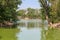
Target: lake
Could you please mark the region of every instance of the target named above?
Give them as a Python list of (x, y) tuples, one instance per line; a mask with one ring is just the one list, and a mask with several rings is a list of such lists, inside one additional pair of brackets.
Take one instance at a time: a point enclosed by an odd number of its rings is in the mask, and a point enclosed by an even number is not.
[[(41, 28), (42, 24), (42, 20), (38, 19), (25, 20), (21, 19), (21, 20), (17, 22), (21, 24), (17, 27), (21, 30), (19, 31), (21, 32), (17, 33), (17, 40), (41, 40), (42, 35), (41, 31), (42, 33), (42, 26)], [(48, 27), (48, 22), (45, 20), (43, 24), (44, 24), (45, 27), (44, 28), (46, 31)]]

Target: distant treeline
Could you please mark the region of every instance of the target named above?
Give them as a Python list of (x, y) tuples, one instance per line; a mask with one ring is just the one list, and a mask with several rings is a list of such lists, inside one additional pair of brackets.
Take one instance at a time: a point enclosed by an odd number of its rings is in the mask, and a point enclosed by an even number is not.
[(18, 12), (18, 16), (20, 16), (22, 18), (26, 18), (26, 17), (30, 19), (34, 19), (39, 18), (40, 19), (42, 15), (41, 14), (40, 9), (38, 9), (29, 8), (25, 9), (22, 9), (18, 11), (16, 12)]

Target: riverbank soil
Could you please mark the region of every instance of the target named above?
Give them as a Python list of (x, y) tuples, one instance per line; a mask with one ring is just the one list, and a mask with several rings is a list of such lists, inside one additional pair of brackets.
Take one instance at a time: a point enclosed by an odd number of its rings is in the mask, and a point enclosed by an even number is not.
[(60, 28), (60, 22), (56, 23), (53, 23), (55, 24), (50, 23), (50, 27), (53, 28)]

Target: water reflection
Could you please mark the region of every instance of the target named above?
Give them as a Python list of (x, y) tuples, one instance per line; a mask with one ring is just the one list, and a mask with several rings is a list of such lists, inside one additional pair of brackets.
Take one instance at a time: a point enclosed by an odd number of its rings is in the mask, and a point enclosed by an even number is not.
[(40, 40), (41, 38), (41, 29), (37, 28), (35, 28), (29, 29), (25, 27), (21, 27), (21, 31), (22, 32), (18, 33), (18, 40)]
[[(42, 20), (37, 20), (33, 19), (35, 20), (21, 20), (17, 23), (21, 24), (17, 27), (20, 29), (20, 32), (17, 34), (18, 40), (41, 40), (41, 38), (42, 32), (41, 34), (42, 30), (41, 26), (42, 24)], [(48, 28), (48, 22), (45, 20), (43, 24), (44, 24), (45, 28), (46, 31)]]

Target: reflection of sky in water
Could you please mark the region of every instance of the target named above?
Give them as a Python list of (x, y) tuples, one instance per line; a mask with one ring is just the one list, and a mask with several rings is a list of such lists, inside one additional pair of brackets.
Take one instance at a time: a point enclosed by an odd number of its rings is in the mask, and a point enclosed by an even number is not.
[(41, 30), (39, 28), (27, 29), (26, 27), (22, 27), (24, 28), (21, 28), (21, 31), (18, 35), (18, 40), (40, 40), (41, 38)]
[[(26, 23), (22, 25), (22, 28), (19, 24), (18, 28), (20, 29), (20, 28), (22, 29), (20, 30), (21, 32), (19, 32), (17, 36), (18, 38), (18, 40), (40, 40), (41, 38), (41, 28), (36, 28), (38, 27), (40, 27), (38, 26), (42, 23), (42, 20), (36, 19), (37, 20), (34, 19), (30, 20), (21, 20), (17, 22), (19, 23), (23, 22), (21, 23)], [(27, 24), (28, 26), (28, 22), (34, 22), (34, 26), (35, 28), (25, 28), (28, 27)], [(46, 19), (44, 22), (44, 26), (45, 30), (48, 30), (48, 23)], [(39, 25), (38, 25), (38, 24), (39, 24)]]

